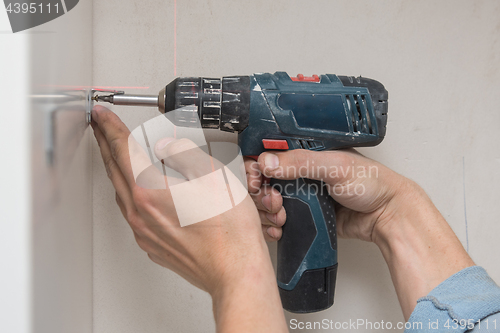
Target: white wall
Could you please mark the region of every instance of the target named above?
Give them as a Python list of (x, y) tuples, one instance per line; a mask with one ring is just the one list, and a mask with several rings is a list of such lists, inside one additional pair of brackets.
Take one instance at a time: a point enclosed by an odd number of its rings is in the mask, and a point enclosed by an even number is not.
[[(91, 148), (91, 131), (86, 120), (86, 94), (92, 83), (92, 1), (81, 1), (75, 8), (59, 18), (30, 31), (30, 57), (31, 93), (36, 95), (59, 94), (74, 96), (75, 100), (68, 102), (32, 102), (31, 120), (33, 212), (32, 216), (33, 272), (33, 324), (35, 332), (60, 333), (74, 332), (87, 333), (92, 332), (92, 279)], [(52, 135), (46, 117), (46, 112), (52, 112)], [(47, 141), (53, 140), (53, 155), (49, 156)]]
[[(1, 71), (0, 108), (3, 118), (0, 134), (1, 160), (0, 172), (1, 176), (0, 201), (2, 224), (0, 247), (2, 270), (0, 274), (1, 295), (0, 304), (0, 332), (70, 333), (92, 333), (92, 271), (91, 156), (90, 133), (86, 119), (86, 93), (92, 82), (92, 1), (81, 1), (74, 9), (54, 21), (26, 31), (12, 34), (4, 8), (0, 9)], [(62, 94), (72, 101), (61, 101)]]
[[(499, 124), (500, 86), (500, 3), (496, 1), (291, 1), (279, 0), (232, 1), (226, 0), (178, 1), (174, 12), (174, 1), (99, 0), (94, 2), (94, 85), (148, 87), (130, 92), (155, 93), (176, 76), (212, 76), (237, 75), (284, 70), (292, 74), (320, 74), (361, 75), (381, 81), (389, 91), (389, 120), (386, 140), (379, 146), (361, 151), (422, 184), (478, 265), (483, 265), (496, 281), (500, 281), (500, 267), (496, 254), (500, 252), (500, 245), (496, 240), (500, 230), (499, 216), (500, 178)], [(193, 287), (174, 274), (152, 263), (136, 245), (130, 230), (114, 202), (114, 193), (94, 144), (93, 180), (94, 258), (94, 333), (121, 332), (214, 332), (210, 301), (207, 295)], [(335, 304), (328, 311), (307, 315), (287, 314), (287, 319), (347, 321), (359, 319), (397, 323), (403, 319), (387, 268), (377, 248), (372, 244), (342, 239), (339, 243), (339, 271)], [(131, 129), (158, 114), (151, 109), (111, 107)]]

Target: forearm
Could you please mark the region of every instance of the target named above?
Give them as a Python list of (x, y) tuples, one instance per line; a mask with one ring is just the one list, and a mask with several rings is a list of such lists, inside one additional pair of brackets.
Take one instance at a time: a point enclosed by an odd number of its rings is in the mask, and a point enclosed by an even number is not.
[(252, 259), (252, 263), (239, 270), (240, 274), (230, 282), (221, 284), (221, 288), (213, 296), (213, 305), (214, 315), (218, 332), (288, 332), (277, 286), (276, 279), (267, 250), (263, 255), (258, 255), (258, 259)]
[(387, 222), (379, 228), (375, 241), (380, 248), (389, 268), (403, 312), (405, 319), (409, 318), (419, 298), (425, 296), (442, 282), (455, 273), (474, 264), (458, 239), (448, 224), (420, 187), (410, 181), (404, 181), (397, 195), (388, 204), (383, 217)]

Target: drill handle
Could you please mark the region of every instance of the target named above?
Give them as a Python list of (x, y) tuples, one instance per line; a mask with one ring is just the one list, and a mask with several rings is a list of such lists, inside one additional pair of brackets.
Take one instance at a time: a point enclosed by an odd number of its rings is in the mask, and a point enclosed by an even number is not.
[(337, 244), (334, 202), (323, 182), (309, 179), (283, 180), (271, 179), (271, 185), (283, 195), (283, 205), (286, 211), (287, 219), (283, 229), (282, 237), (278, 243), (277, 272), (278, 285), (283, 307), (290, 312), (301, 313), (307, 313), (323, 310), (333, 305), (337, 267)]

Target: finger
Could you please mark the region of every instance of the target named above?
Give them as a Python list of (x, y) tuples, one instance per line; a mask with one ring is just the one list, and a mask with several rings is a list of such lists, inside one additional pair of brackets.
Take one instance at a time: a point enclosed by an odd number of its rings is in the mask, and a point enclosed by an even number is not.
[[(122, 214), (131, 228), (136, 238), (141, 234), (151, 238), (152, 233), (145, 228), (145, 224), (143, 220), (139, 217), (139, 213), (135, 207), (126, 206), (123, 202), (117, 192), (116, 194), (116, 202), (119, 207)], [(152, 238), (155, 239), (156, 237)]]
[(246, 172), (247, 181), (248, 187), (248, 193), (254, 193), (258, 192), (262, 184), (262, 174), (259, 168), (258, 162), (251, 158), (245, 157), (244, 160), (244, 164)]
[(128, 148), (128, 140), (130, 132), (123, 122), (111, 111), (101, 106), (96, 106), (92, 111), (92, 118), (98, 126), (103, 135), (100, 139), (100, 145), (102, 145), (103, 141), (107, 141), (110, 155), (116, 163), (117, 167), (121, 170), (123, 177), (131, 188), (135, 183)]
[(398, 174), (377, 162), (363, 156), (352, 149), (319, 152), (304, 150), (298, 150), (276, 153), (264, 153), (259, 156), (259, 166), (265, 175), (274, 178), (283, 179), (307, 178), (325, 181), (328, 186), (328, 190), (331, 196), (337, 201), (348, 208), (367, 213), (379, 208), (394, 195), (394, 190), (398, 188), (401, 178)]
[(270, 227), (266, 225), (262, 225), (262, 231), (264, 238), (266, 242), (273, 242), (278, 240), (272, 237), (267, 233), (267, 229)]
[(112, 155), (108, 142), (104, 136), (100, 128), (97, 124), (94, 124), (94, 134), (97, 141), (99, 145), (101, 154), (105, 167), (107, 174), (111, 181), (117, 193), (128, 210), (135, 209), (131, 192), (130, 187)]
[[(136, 227), (138, 218), (138, 212), (136, 208), (133, 204), (131, 205), (125, 205), (123, 201), (120, 197), (118, 193), (116, 193), (115, 196), (115, 200), (120, 209), (121, 212), (123, 216), (129, 224), (132, 227)], [(131, 220), (134, 220), (134, 223), (131, 223)]]
[(148, 154), (142, 146), (137, 141), (133, 134), (130, 134), (128, 140), (128, 150), (134, 178), (137, 185), (142, 188), (149, 189), (166, 189), (167, 185), (165, 171), (160, 161), (153, 164)]
[(172, 138), (163, 138), (157, 142), (154, 149), (156, 157), (169, 167), (180, 173), (189, 180), (198, 178), (213, 172), (223, 167), (221, 163), (206, 153), (192, 141), (187, 139), (182, 139), (176, 140)]
[(174, 270), (175, 266), (170, 263), (169, 261), (165, 260), (161, 257), (151, 253), (147, 253), (147, 254), (151, 261), (155, 262), (154, 263), (166, 268), (171, 269), (169, 270)]
[(126, 207), (121, 199), (118, 194), (117, 192), (115, 195), (115, 200), (120, 209), (121, 212), (125, 219), (127, 219), (127, 217), (129, 214), (126, 208)]
[(257, 193), (250, 194), (258, 210), (262, 210), (271, 213), (278, 213), (282, 206), (283, 200), (281, 194), (274, 188), (268, 185), (263, 185)]
[(179, 262), (174, 258), (176, 257), (168, 254), (169, 253), (159, 255), (152, 253), (147, 253), (148, 257), (156, 264), (169, 269), (177, 273), (183, 278), (195, 286), (201, 289), (201, 290), (208, 291), (207, 287), (199, 282), (201, 281), (194, 278), (197, 273), (189, 269), (186, 270), (186, 266), (184, 262)]
[(281, 207), (280, 211), (277, 213), (273, 214), (258, 210), (261, 221), (261, 224), (264, 225), (277, 227), (281, 227), (285, 224), (286, 220), (286, 213), (284, 207)]
[(265, 226), (263, 224), (262, 228), (263, 234), (266, 241), (271, 242), (276, 241), (280, 239), (282, 235), (282, 228), (280, 228)]
[(248, 192), (242, 181), (220, 162), (206, 153), (190, 140), (186, 139), (173, 140), (169, 138), (164, 138), (155, 143), (155, 154), (165, 165), (186, 177), (188, 181), (180, 186), (169, 187), (174, 198), (177, 215), (182, 217), (182, 223), (192, 224), (206, 219), (206, 216), (214, 216), (225, 211), (233, 205), (237, 205), (248, 197)]
[(345, 172), (348, 167), (352, 168), (355, 160), (353, 152), (347, 153), (344, 151), (325, 151), (319, 152), (299, 149), (284, 152), (274, 153), (266, 152), (260, 155), (258, 161), (260, 169), (266, 177), (280, 179), (289, 179), (306, 178), (310, 179), (323, 180), (327, 178), (335, 178), (340, 182), (346, 177), (351, 176), (351, 173)]

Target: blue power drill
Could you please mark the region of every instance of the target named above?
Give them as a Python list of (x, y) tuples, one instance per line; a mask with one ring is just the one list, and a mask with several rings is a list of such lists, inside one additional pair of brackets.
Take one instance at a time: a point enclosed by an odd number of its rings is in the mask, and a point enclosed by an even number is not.
[[(185, 112), (186, 119), (177, 119), (179, 124), (188, 124), (194, 120), (190, 117), (198, 117), (202, 127), (238, 133), (239, 146), (244, 156), (259, 156), (263, 151), (274, 150), (307, 149), (316, 151), (352, 147), (373, 146), (379, 144), (385, 136), (388, 110), (388, 92), (379, 81), (361, 77), (339, 76), (330, 74), (292, 77), (284, 72), (216, 78), (189, 77), (176, 79), (161, 90), (158, 96), (127, 95), (121, 92), (106, 96), (96, 96), (95, 100), (121, 105), (157, 106), (163, 113), (183, 107), (190, 107), (194, 112)], [(322, 182), (308, 179), (288, 180), (271, 179), (271, 183), (282, 195), (287, 217), (282, 236), (278, 243), (277, 274), (280, 295), (284, 309), (297, 313), (307, 313), (327, 309), (333, 304), (337, 270), (337, 241), (334, 202)]]

